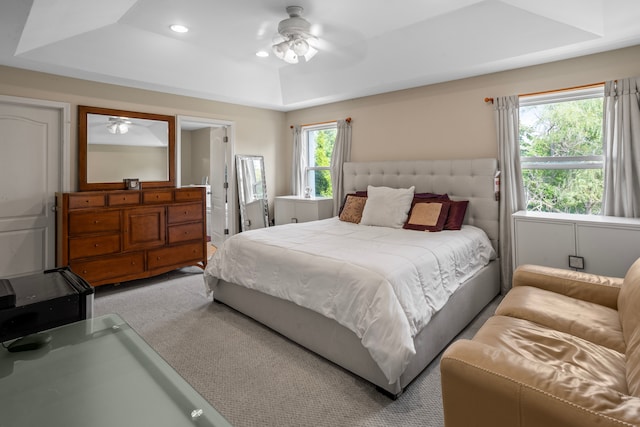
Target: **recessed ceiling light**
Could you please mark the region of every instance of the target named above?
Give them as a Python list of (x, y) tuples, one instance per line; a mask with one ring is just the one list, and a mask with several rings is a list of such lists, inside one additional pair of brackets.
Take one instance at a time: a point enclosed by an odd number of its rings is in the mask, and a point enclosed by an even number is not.
[(170, 26), (170, 29), (175, 32), (180, 33), (185, 33), (189, 31), (189, 28), (185, 26), (179, 24), (175, 24)]
[(269, 56), (269, 54), (268, 52), (264, 50), (259, 50), (261, 51), (256, 52), (256, 56), (260, 57), (261, 58), (265, 58)]

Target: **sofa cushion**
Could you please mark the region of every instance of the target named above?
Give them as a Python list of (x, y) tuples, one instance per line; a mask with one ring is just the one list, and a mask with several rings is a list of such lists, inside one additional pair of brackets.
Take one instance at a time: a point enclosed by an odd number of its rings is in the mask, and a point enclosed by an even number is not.
[(473, 340), (519, 356), (534, 362), (538, 362), (547, 366), (552, 367), (569, 375), (627, 394), (628, 390), (625, 375), (625, 358), (624, 354), (564, 332), (554, 330), (527, 320), (504, 316), (494, 315), (480, 329)]
[(627, 360), (627, 378), (629, 391), (633, 396), (640, 397), (640, 258), (631, 266), (626, 275), (618, 299), (618, 309), (624, 337), (627, 346), (626, 350)]
[(471, 340), (460, 339), (447, 348), (441, 358), (442, 394), (446, 427), (488, 426), (495, 427), (537, 426), (550, 427), (561, 426), (565, 427), (606, 426), (610, 427), (635, 426), (640, 418), (640, 399), (628, 396), (601, 385), (582, 379), (548, 365), (526, 359), (506, 351)]
[(617, 351), (625, 354), (625, 342), (623, 338), (618, 312), (614, 309), (590, 302), (577, 299), (553, 292), (529, 286), (519, 286), (512, 289), (504, 298), (495, 313), (499, 315), (508, 316), (528, 320), (553, 329), (570, 334)]
[(623, 278), (596, 275), (583, 272), (536, 265), (521, 265), (514, 271), (513, 280), (513, 287), (522, 286), (532, 286), (594, 303), (616, 309), (620, 288), (623, 282)]

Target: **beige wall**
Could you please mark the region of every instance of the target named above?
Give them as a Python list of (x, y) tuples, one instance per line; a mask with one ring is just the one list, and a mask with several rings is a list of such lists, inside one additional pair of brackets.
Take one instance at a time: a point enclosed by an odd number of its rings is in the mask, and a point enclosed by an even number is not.
[[(84, 105), (160, 114), (177, 115), (232, 121), (235, 126), (235, 154), (255, 154), (264, 156), (267, 175), (267, 184), (271, 189), (283, 187), (287, 176), (275, 173), (284, 168), (281, 158), (277, 156), (277, 147), (285, 141), (287, 135), (283, 112), (237, 105), (169, 94), (105, 84), (0, 66), (0, 95), (7, 95), (69, 103), (71, 107), (71, 157), (70, 162), (72, 170), (71, 182), (73, 188), (77, 189), (77, 105)], [(274, 196), (275, 192), (271, 191), (270, 197)]]
[[(498, 157), (492, 105), (484, 102), (483, 98), (544, 91), (600, 82), (613, 79), (640, 75), (640, 45), (630, 48), (537, 66), (367, 97), (289, 112), (286, 116), (286, 130), (291, 125), (329, 121), (348, 117), (352, 117), (352, 161), (489, 157)], [(280, 155), (286, 158), (285, 164), (290, 161), (292, 137), (289, 131), (286, 146), (280, 146)]]

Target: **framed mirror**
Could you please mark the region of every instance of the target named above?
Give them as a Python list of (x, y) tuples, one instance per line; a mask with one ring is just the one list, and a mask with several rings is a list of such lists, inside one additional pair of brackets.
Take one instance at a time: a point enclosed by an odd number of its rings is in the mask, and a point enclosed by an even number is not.
[(269, 221), (268, 203), (264, 165), (264, 160), (263, 156), (246, 155), (236, 155), (236, 168), (241, 225), (241, 231), (268, 227)]
[(176, 156), (175, 151), (176, 128), (174, 116), (162, 115), (85, 106), (78, 106), (78, 113), (78, 150), (79, 166), (78, 171), (79, 191), (100, 190), (114, 190), (127, 188), (125, 180), (138, 180), (141, 188), (175, 187)]

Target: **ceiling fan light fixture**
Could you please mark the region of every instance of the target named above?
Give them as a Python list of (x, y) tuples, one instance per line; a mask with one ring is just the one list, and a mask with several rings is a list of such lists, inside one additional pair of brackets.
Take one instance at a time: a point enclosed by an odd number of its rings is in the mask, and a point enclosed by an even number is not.
[(293, 40), (292, 47), (293, 51), (299, 56), (303, 56), (306, 55), (309, 50), (310, 46), (309, 45), (305, 40), (300, 38), (297, 38)]
[(106, 127), (109, 133), (117, 135), (122, 134), (126, 134), (129, 129), (129, 124), (131, 123), (128, 119), (120, 117), (111, 117)]
[(273, 51), (276, 56), (286, 62), (292, 64), (298, 63), (298, 56), (292, 48), (291, 41), (287, 40), (276, 44), (272, 46)]
[(108, 131), (112, 134), (117, 134), (115, 135), (122, 134), (126, 134), (129, 130), (127, 125), (123, 123), (114, 123), (107, 126)]
[(288, 49), (284, 57), (282, 59), (286, 62), (290, 64), (294, 64), (298, 63), (298, 56), (292, 49)]
[(286, 52), (290, 50), (289, 45), (289, 41), (285, 40), (272, 46), (272, 49), (275, 55), (280, 59), (284, 59)]
[(307, 53), (303, 55), (305, 59), (307, 62), (311, 60), (318, 52), (319, 51), (311, 46), (309, 46), (309, 49)]
[(278, 26), (278, 41), (272, 45), (272, 49), (275, 55), (286, 62), (292, 64), (298, 63), (301, 56), (308, 62), (318, 51), (310, 45), (309, 40), (316, 40), (311, 33), (311, 24), (300, 16), (303, 12), (303, 8), (298, 6), (290, 6), (286, 8), (289, 18), (281, 21)]

